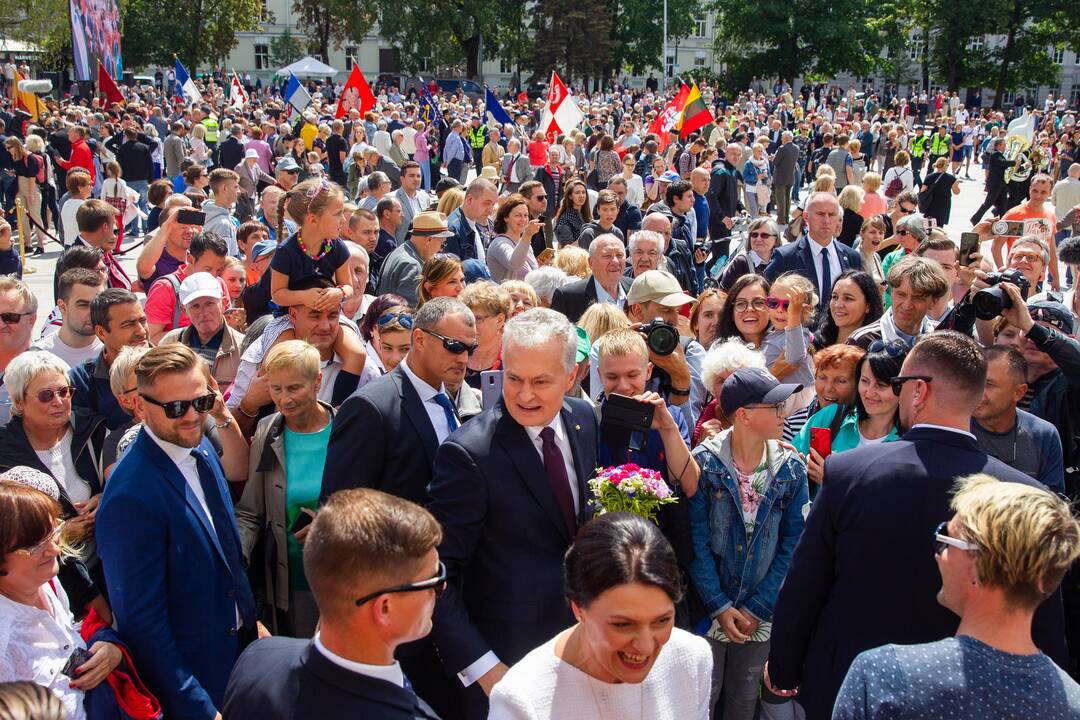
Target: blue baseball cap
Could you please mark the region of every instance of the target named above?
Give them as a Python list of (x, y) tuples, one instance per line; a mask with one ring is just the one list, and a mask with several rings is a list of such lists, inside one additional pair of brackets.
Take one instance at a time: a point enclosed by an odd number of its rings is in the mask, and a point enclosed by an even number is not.
[(1034, 321), (1048, 324), (1062, 332), (1072, 336), (1075, 323), (1073, 314), (1063, 303), (1050, 299), (1044, 299), (1027, 303), (1028, 310)]
[(492, 277), (485, 263), (475, 258), (470, 258), (463, 262), (462, 267), (466, 284), (470, 284), (477, 281), (486, 280), (491, 281)]
[(782, 384), (766, 370), (761, 368), (741, 368), (733, 372), (725, 381), (720, 392), (720, 405), (725, 415), (729, 418), (740, 408), (750, 405), (767, 405), (783, 402), (793, 394), (802, 390), (803, 384)]
[(676, 171), (668, 170), (661, 175), (658, 179), (661, 182), (670, 183), (678, 181), (682, 178)]
[(263, 240), (256, 243), (251, 249), (251, 259), (255, 260), (265, 255), (275, 253), (278, 244), (272, 240)]

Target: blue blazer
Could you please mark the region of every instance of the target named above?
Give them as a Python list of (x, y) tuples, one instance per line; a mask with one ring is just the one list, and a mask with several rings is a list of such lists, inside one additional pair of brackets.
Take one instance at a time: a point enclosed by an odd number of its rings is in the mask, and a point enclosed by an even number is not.
[[(794, 271), (810, 280), (817, 291), (819, 298), (826, 298), (830, 287), (824, 291), (820, 288), (813, 254), (808, 237), (804, 232), (796, 242), (778, 247), (774, 250), (771, 258), (763, 273), (764, 277), (771, 282), (784, 273)], [(837, 251), (842, 271), (863, 269), (861, 258), (857, 251), (837, 240), (834, 244)], [(838, 278), (833, 277), (833, 283)], [(827, 299), (823, 301), (827, 306)]]
[[(549, 484), (541, 458), (524, 428), (506, 411), (501, 400), (494, 407), (480, 414), (458, 429), (438, 448), (430, 490), (430, 511), (443, 526), (444, 538), (438, 549), (451, 581), (436, 605), (433, 635), (446, 671), (452, 675), (463, 670), (490, 650), (509, 666), (571, 624), (574, 620), (563, 595), (562, 560), (572, 541)], [(597, 419), (592, 407), (584, 400), (566, 398), (560, 414), (571, 446), (581, 506), (589, 499), (586, 483), (597, 467)], [(586, 509), (578, 517), (579, 525), (589, 516)]]
[[(933, 531), (953, 515), (949, 507), (956, 478), (975, 473), (987, 473), (1003, 481), (1045, 486), (982, 452), (971, 436), (930, 428), (916, 428), (894, 442), (830, 455), (825, 462), (825, 480), (814, 502), (775, 605), (769, 662), (770, 678), (780, 688), (800, 687), (799, 698), (810, 720), (830, 718), (834, 701), (850, 665), (859, 652), (890, 643), (905, 645), (932, 642), (955, 634), (960, 619), (936, 601), (942, 582), (935, 559)], [(1039, 606), (1032, 626), (1036, 644), (1058, 664), (1067, 663), (1060, 590)]]
[[(109, 597), (120, 636), (130, 649), (140, 674), (162, 704), (166, 717), (212, 719), (222, 704), (227, 680), (238, 655), (237, 611), (233, 579), (215, 530), (180, 471), (144, 428), (114, 470), (104, 492), (95, 525), (98, 553), (104, 565)], [(204, 438), (198, 448), (208, 460), (227, 508), (232, 507), (225, 479), (210, 442)], [(234, 521), (226, 531), (234, 534), (238, 548), (241, 541)], [(246, 574), (234, 582), (248, 582)]]
[(477, 257), (474, 235), (460, 207), (452, 212), (447, 220), (448, 228), (454, 235), (446, 238), (442, 252), (451, 253), (458, 256), (463, 261)]

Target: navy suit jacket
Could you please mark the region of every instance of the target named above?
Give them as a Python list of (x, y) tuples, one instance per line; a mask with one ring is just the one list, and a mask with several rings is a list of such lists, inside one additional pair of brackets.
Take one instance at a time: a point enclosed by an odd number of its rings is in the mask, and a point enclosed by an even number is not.
[[(144, 429), (114, 470), (106, 486), (95, 524), (97, 549), (104, 566), (110, 601), (120, 636), (130, 649), (139, 673), (162, 704), (166, 717), (212, 719), (223, 701), (226, 682), (238, 655), (235, 582), (248, 583), (247, 575), (234, 579), (218, 539), (218, 532), (231, 532), (239, 549), (240, 541), (235, 521), (226, 528), (214, 528), (179, 469)], [(217, 488), (228, 509), (232, 509), (229, 491), (211, 442), (204, 438), (198, 448), (214, 472)]]
[(323, 720), (327, 718), (354, 718), (366, 720), (414, 720), (434, 717), (419, 706), (413, 693), (390, 682), (352, 672), (333, 663), (316, 649), (312, 640), (274, 637), (256, 641), (242, 654), (229, 681), (222, 713), (223, 718), (234, 720)]
[[(819, 298), (827, 298), (831, 287), (823, 291), (819, 284), (814, 255), (809, 243), (813, 242), (804, 233), (796, 242), (778, 247), (773, 251), (770, 261), (762, 275), (771, 282), (784, 273), (794, 271), (810, 280), (817, 291)], [(835, 241), (834, 246), (837, 251), (842, 272), (849, 270), (862, 270), (862, 262), (858, 252), (842, 242)], [(833, 277), (833, 283), (838, 278)]]
[(452, 212), (447, 220), (448, 228), (454, 235), (446, 238), (442, 252), (451, 253), (458, 256), (463, 261), (477, 257), (475, 245), (475, 237), (472, 229), (469, 225), (460, 207)]
[[(562, 560), (572, 540), (547, 479), (542, 459), (525, 430), (505, 409), (501, 400), (453, 433), (438, 449), (430, 491), (429, 509), (442, 526), (445, 535), (438, 550), (451, 582), (436, 604), (433, 637), (447, 673), (459, 673), (490, 650), (509, 666), (574, 622), (563, 593)], [(597, 419), (592, 407), (584, 400), (566, 398), (560, 414), (572, 451), (581, 508), (577, 524), (587, 519), (587, 480), (595, 471), (597, 459)]]
[[(556, 289), (553, 294), (551, 302), (551, 309), (563, 313), (572, 323), (576, 323), (588, 308), (597, 302), (596, 280), (591, 275), (589, 278), (573, 282)], [(628, 293), (634, 278), (624, 276), (620, 281), (624, 293)]]
[[(955, 634), (960, 618), (936, 602), (942, 581), (935, 561), (933, 531), (953, 514), (949, 507), (956, 479), (974, 473), (987, 473), (1002, 480), (1044, 487), (1039, 483), (980, 451), (973, 437), (933, 428), (916, 428), (896, 442), (833, 454), (826, 459), (825, 480), (814, 502), (775, 605), (769, 662), (770, 679), (779, 688), (799, 688), (799, 698), (810, 720), (827, 719), (850, 664), (860, 652), (889, 643), (910, 644), (932, 642)], [(1061, 596), (1058, 591), (1037, 610), (1033, 627), (1034, 642), (1060, 665), (1067, 661)]]
[(434, 428), (415, 388), (399, 365), (389, 373), (372, 381), (343, 403), (335, 417), (327, 450), (320, 501), (324, 502), (334, 492), (347, 488), (364, 487), (376, 489), (422, 504), (427, 502), (427, 488), (438, 443)]

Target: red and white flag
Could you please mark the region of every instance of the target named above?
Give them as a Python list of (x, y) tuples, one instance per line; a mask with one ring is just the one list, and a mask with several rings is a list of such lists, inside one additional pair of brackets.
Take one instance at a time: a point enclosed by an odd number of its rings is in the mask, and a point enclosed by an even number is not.
[(375, 97), (359, 69), (358, 65), (354, 63), (350, 75), (338, 101), (335, 118), (339, 119), (345, 115), (347, 111), (356, 109), (361, 115), (375, 107)]
[(553, 142), (557, 134), (566, 133), (576, 128), (584, 120), (584, 116), (566, 87), (554, 70), (549, 87), (547, 100), (542, 114), (539, 128), (547, 137), (549, 142)]
[(244, 89), (234, 69), (230, 85), (230, 98), (229, 107), (240, 108), (247, 104), (249, 100), (248, 95)]
[(661, 153), (670, 143), (669, 133), (676, 130), (676, 127), (690, 92), (690, 88), (683, 84), (677, 94), (655, 118), (648, 128), (648, 132), (658, 136), (658, 149)]

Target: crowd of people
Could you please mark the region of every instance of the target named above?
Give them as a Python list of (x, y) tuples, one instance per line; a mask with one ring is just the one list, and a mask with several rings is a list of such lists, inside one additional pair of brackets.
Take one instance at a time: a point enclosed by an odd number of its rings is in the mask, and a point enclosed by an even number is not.
[[(335, 117), (332, 88), (312, 92), (313, 105), (295, 114), (274, 87), (234, 106), (212, 81), (197, 104), (148, 88), (127, 88), (125, 106), (63, 101), (35, 120), (5, 113), (0, 137), (0, 374), (0, 718), (441, 718), (445, 720), (593, 718), (1080, 718), (1080, 527), (1070, 508), (1080, 495), (1080, 301), (1073, 287), (1080, 267), (1080, 132), (1067, 102), (1005, 114), (965, 105), (953, 94), (880, 95), (824, 86), (753, 88), (730, 98), (702, 87), (714, 121), (692, 134), (654, 128), (673, 92), (623, 87), (574, 95), (586, 121), (553, 135), (544, 133), (542, 101), (507, 96), (500, 125), (480, 99), (379, 88), (374, 109)], [(622, 512), (598, 514), (588, 484), (599, 466), (655, 469), (675, 499), (653, 520)], [(20, 278), (24, 253), (58, 252), (51, 308)], [(950, 215), (951, 199), (974, 166), (985, 179), (987, 203), (962, 227)], [(1013, 121), (1030, 128), (1025, 178), (1009, 131)], [(28, 216), (20, 237), (12, 210), (18, 196)]]

